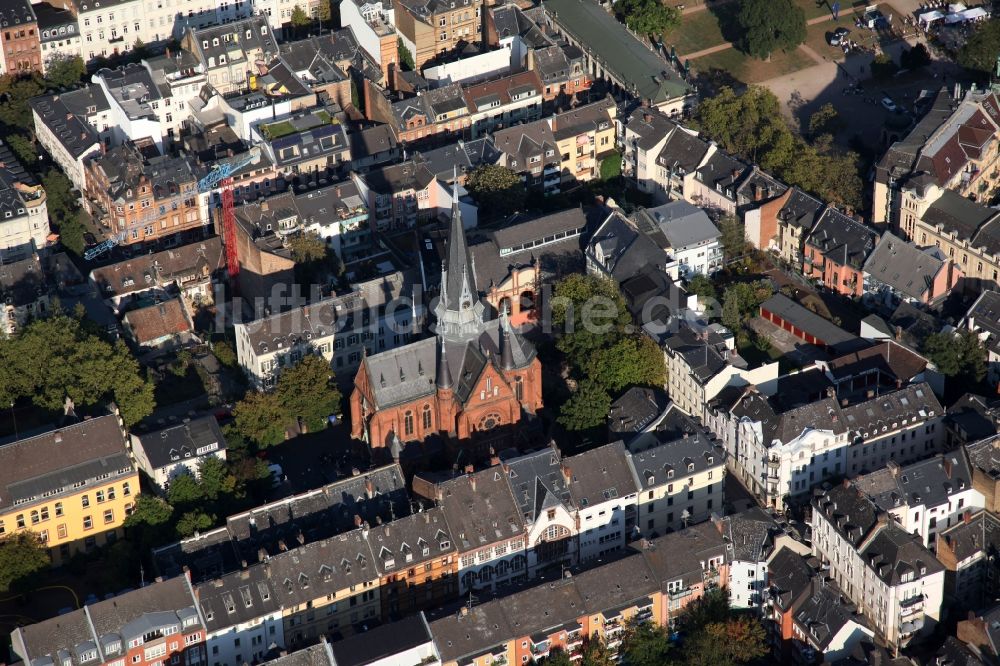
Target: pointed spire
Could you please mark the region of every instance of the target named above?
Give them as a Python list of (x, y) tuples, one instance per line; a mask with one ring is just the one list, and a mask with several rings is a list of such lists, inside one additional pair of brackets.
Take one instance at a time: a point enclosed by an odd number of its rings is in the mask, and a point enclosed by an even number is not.
[(480, 298), (475, 280), (472, 261), (462, 221), (458, 193), (457, 166), (454, 170), (453, 197), (446, 262), (443, 266), (443, 294), (447, 310), (462, 310), (464, 300), (470, 307)]
[(442, 389), (450, 389), (453, 384), (449, 366), (447, 360), (444, 338), (440, 338), (440, 351), (438, 359), (437, 376), (436, 378), (437, 388)]
[(513, 332), (510, 326), (509, 318), (505, 309), (500, 313), (499, 341), (501, 360), (501, 368), (504, 370), (512, 370), (514, 367), (512, 344), (513, 346)]

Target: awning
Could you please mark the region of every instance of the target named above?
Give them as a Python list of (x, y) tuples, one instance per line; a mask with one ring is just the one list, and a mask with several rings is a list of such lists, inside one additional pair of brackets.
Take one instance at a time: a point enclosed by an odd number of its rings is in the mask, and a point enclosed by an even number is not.
[(918, 21), (927, 25), (931, 24), (935, 21), (942, 19), (945, 16), (939, 11), (935, 10), (918, 15)]

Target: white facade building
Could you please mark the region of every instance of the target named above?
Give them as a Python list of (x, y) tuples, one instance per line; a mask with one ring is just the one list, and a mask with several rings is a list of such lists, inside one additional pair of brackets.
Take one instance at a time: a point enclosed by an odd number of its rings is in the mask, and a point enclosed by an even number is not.
[(210, 458), (226, 460), (226, 442), (214, 416), (207, 416), (182, 423), (165, 429), (142, 435), (132, 434), (130, 440), (132, 451), (139, 468), (145, 472), (155, 484), (163, 490), (167, 489), (172, 479), (181, 474), (199, 475), (201, 463)]
[(577, 522), (579, 526), (579, 558), (582, 563), (599, 559), (603, 560), (624, 550), (627, 541), (634, 533), (638, 489), (628, 461), (624, 445), (620, 441), (595, 448), (580, 454), (562, 459), (564, 475), (568, 476), (570, 495), (577, 509)]
[(306, 355), (315, 353), (332, 363), (334, 350), (335, 324), (337, 319), (335, 299), (326, 300), (248, 322), (235, 323), (236, 350), (239, 364), (255, 387), (262, 388), (273, 387), (282, 369), (294, 365)]

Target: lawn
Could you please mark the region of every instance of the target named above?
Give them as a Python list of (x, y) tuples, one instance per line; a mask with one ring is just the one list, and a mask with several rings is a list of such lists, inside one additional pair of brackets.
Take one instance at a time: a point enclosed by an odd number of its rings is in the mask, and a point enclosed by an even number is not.
[(280, 121), (278, 122), (259, 126), (261, 132), (267, 140), (272, 140), (295, 133), (296, 131), (290, 122), (284, 121)]
[(606, 181), (619, 177), (621, 174), (621, 155), (616, 151), (613, 152), (602, 159), (600, 167), (600, 176), (601, 180)]
[(780, 52), (773, 54), (770, 61), (759, 60), (751, 57), (735, 49), (728, 49), (692, 60), (692, 67), (697, 71), (706, 72), (712, 69), (719, 69), (728, 72), (735, 78), (747, 84), (758, 83), (816, 65), (808, 55), (797, 49), (788, 53)]
[(676, 46), (677, 54), (683, 56), (727, 41), (723, 35), (718, 16), (713, 10), (704, 10), (683, 15), (680, 27), (664, 35), (664, 43), (669, 46)]

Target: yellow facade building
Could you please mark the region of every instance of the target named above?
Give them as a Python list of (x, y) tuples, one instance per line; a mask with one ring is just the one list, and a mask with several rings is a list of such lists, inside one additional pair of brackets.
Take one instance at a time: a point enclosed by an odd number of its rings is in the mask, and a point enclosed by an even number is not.
[(131, 511), (140, 490), (138, 473), (128, 452), (123, 431), (116, 415), (107, 415), (90, 419), (0, 446), (0, 536), (28, 529), (38, 534), (48, 549), (54, 565), (62, 564), (76, 552), (87, 551), (113, 542), (122, 535), (122, 524)]

